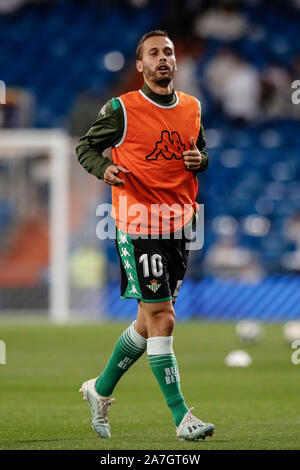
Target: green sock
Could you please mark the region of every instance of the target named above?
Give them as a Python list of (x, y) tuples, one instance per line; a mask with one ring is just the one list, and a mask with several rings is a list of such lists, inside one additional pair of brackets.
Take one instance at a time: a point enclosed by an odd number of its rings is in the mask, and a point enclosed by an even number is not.
[(165, 397), (167, 404), (171, 411), (176, 426), (178, 426), (182, 420), (188, 409), (185, 403), (180, 387), (180, 379), (177, 361), (172, 348), (173, 336), (169, 337), (152, 337), (147, 340), (147, 349), (149, 362), (152, 370)]
[(102, 396), (106, 397), (111, 395), (116, 385), (124, 373), (136, 362), (146, 349), (147, 342), (146, 338), (143, 337), (135, 330), (134, 321), (123, 333), (119, 338), (116, 344), (112, 354), (105, 368), (97, 380), (95, 386), (96, 391)]

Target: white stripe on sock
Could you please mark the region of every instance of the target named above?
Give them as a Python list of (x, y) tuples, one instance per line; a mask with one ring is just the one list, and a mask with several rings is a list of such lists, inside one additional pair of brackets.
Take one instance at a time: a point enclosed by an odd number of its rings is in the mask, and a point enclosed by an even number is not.
[(152, 337), (147, 339), (147, 354), (150, 355), (157, 355), (174, 354), (173, 347), (172, 348), (173, 340), (173, 336), (166, 337), (158, 336), (156, 337)]
[(129, 327), (127, 331), (131, 339), (134, 343), (139, 349), (146, 349), (147, 341), (147, 339), (145, 338), (136, 331), (135, 326), (135, 321), (133, 321), (133, 322)]

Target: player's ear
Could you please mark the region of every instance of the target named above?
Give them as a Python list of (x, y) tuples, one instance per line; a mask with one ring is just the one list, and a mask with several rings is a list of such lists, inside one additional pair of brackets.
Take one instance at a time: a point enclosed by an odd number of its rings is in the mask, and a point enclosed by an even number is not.
[(136, 62), (136, 67), (138, 72), (142, 73), (143, 71), (143, 66), (142, 61), (138, 60)]

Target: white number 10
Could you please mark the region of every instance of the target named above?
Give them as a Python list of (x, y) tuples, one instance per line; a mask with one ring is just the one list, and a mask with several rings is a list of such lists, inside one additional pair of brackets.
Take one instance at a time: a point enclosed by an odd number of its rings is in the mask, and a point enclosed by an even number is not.
[[(163, 273), (163, 265), (161, 255), (157, 254), (153, 254), (150, 259), (151, 263), (151, 269), (153, 276), (158, 277), (160, 277)], [(143, 263), (143, 271), (144, 277), (149, 277), (150, 273), (149, 274), (149, 269), (148, 254), (142, 254), (139, 259), (139, 263)]]

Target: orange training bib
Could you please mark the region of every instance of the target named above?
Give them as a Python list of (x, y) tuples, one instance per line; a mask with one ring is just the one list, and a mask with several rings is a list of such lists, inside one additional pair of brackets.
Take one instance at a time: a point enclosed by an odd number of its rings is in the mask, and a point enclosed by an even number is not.
[(112, 214), (119, 229), (128, 233), (153, 234), (159, 234), (177, 231), (191, 218), (197, 205), (195, 200), (198, 189), (198, 183), (195, 173), (186, 169), (182, 153), (190, 148), (190, 138), (194, 137), (196, 143), (200, 129), (201, 116), (199, 100), (181, 92), (176, 92), (177, 99), (175, 104), (170, 106), (162, 106), (149, 99), (141, 90), (121, 95), (119, 100), (123, 108), (125, 122), (122, 140), (112, 150), (113, 162), (130, 170), (129, 174), (119, 173), (117, 177), (125, 179), (125, 184), (121, 186), (112, 186), (112, 199), (113, 209)]

